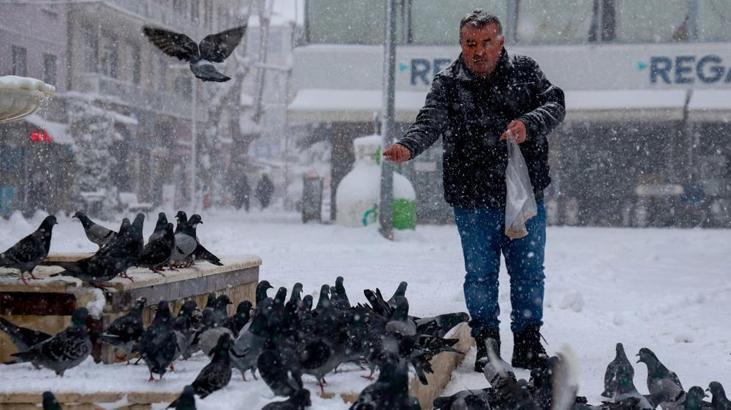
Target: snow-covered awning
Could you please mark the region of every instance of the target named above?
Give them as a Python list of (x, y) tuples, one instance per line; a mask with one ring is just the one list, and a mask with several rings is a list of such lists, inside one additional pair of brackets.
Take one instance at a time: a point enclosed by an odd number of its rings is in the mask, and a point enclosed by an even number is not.
[[(373, 121), (374, 115), (381, 112), (383, 103), (381, 90), (354, 90), (332, 89), (303, 89), (298, 91), (297, 95), (288, 108), (288, 114), (290, 122), (368, 122)], [(414, 120), (419, 110), (425, 102), (426, 92), (396, 91), (395, 100), (396, 120), (409, 122)]]
[(727, 89), (703, 89), (701, 90), (694, 90), (688, 106), (689, 114), (689, 119), (693, 121), (718, 121), (727, 122), (731, 121), (731, 90)]
[(73, 139), (69, 133), (67, 124), (50, 121), (43, 118), (36, 114), (32, 114), (22, 119), (25, 121), (46, 131), (51, 137), (55, 143), (73, 145), (74, 143)]
[[(566, 91), (567, 121), (600, 120), (682, 120), (687, 90), (588, 90), (586, 91)], [(289, 121), (294, 122), (367, 122), (373, 120), (374, 114), (382, 111), (382, 93), (378, 90), (310, 89), (303, 89), (298, 91), (296, 96), (288, 108)], [(426, 92), (410, 91), (396, 91), (396, 121), (412, 122), (425, 102)]]
[(594, 120), (603, 121), (620, 120), (624, 121), (635, 120), (682, 120), (687, 91), (678, 89), (672, 90), (656, 90), (639, 89), (635, 90), (593, 90), (565, 91), (567, 114), (566, 121), (583, 121)]

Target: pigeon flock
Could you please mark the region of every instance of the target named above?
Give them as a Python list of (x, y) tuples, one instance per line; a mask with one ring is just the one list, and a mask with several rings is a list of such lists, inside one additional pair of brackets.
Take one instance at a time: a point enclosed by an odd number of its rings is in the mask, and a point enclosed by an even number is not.
[[(410, 316), (408, 300), (405, 295), (407, 285), (404, 281), (387, 301), (378, 289), (364, 291), (369, 304), (351, 305), (342, 278), (338, 277), (333, 285), (322, 285), (316, 304), (311, 295), (302, 295), (302, 284), (296, 283), (289, 294), (286, 288), (280, 287), (273, 297), (267, 294), (272, 285), (266, 279), (257, 284), (255, 306), (249, 301), (241, 301), (233, 315), (228, 315), (226, 307), (232, 303), (227, 295), (209, 294), (205, 308), (199, 309), (194, 300), (185, 301), (176, 316), (172, 314), (169, 303), (163, 300), (157, 304), (153, 321), (145, 329), (141, 314), (147, 302), (143, 297), (136, 301), (129, 312), (113, 321), (101, 335), (101, 340), (111, 345), (129, 360), (133, 355), (145, 362), (150, 374), (149, 380), (162, 379), (166, 372), (174, 370), (174, 362), (198, 354), (210, 356), (210, 361), (169, 407), (179, 409), (195, 409), (195, 395), (200, 400), (229, 385), (234, 371), (241, 372), (244, 382), (248, 371), (254, 379), (258, 373), (274, 394), (287, 399), (266, 404), (268, 410), (303, 409), (311, 405), (310, 393), (303, 385), (302, 378), (305, 374), (315, 377), (323, 394), (327, 382), (325, 378), (343, 364), (350, 362), (360, 365), (366, 378), (372, 379), (375, 370), (379, 369), (378, 378), (361, 392), (351, 409), (420, 409), (418, 402), (408, 394), (409, 365), (422, 383), (427, 384), (426, 374), (432, 372), (430, 360), (441, 352), (459, 353), (452, 347), (459, 339), (444, 338), (450, 329), (469, 318), (463, 311), (426, 318)], [(0, 329), (9, 334), (19, 351), (8, 365), (27, 361), (40, 368), (49, 368), (62, 377), (64, 371), (79, 364), (89, 356), (91, 345), (85, 324), (88, 313), (85, 308), (75, 310), (71, 325), (59, 334), (52, 336), (19, 327), (5, 320)]]
[[(155, 228), (145, 245), (142, 232), (145, 215), (141, 213), (137, 214), (133, 222), (124, 218), (117, 232), (96, 223), (81, 212), (76, 212), (73, 216), (81, 221), (86, 237), (100, 247), (92, 256), (73, 262), (58, 261), (51, 263), (65, 269), (50, 276), (72, 276), (92, 286), (102, 288), (107, 287), (106, 283), (118, 276), (134, 281), (125, 272), (132, 267), (143, 267), (160, 274), (166, 266), (172, 269), (191, 266), (196, 260), (204, 260), (215, 265), (222, 265), (221, 260), (204, 247), (197, 238), (196, 226), (203, 223), (201, 215), (195, 214), (188, 219), (185, 211), (177, 211), (177, 225), (173, 231), (173, 224), (169, 223), (164, 212), (159, 213)], [(22, 239), (0, 255), (0, 266), (20, 270), (20, 280), (27, 285), (26, 273), (33, 279), (37, 279), (32, 273), (34, 268), (46, 260), (50, 246), (53, 226), (57, 223), (55, 216), (51, 215), (45, 218), (37, 230)]]
[(604, 381), (604, 391), (600, 394), (607, 399), (598, 405), (589, 405), (585, 397), (577, 396), (578, 385), (570, 378), (575, 369), (575, 360), (571, 355), (561, 353), (548, 359), (544, 366), (530, 370), (530, 380), (517, 379), (511, 366), (497, 355), (493, 338), (485, 342), (489, 357), (483, 371), (490, 387), (479, 390), (464, 390), (449, 396), (437, 398), (433, 404), (436, 410), (485, 410), (496, 409), (549, 410), (647, 410), (659, 408), (666, 410), (731, 410), (731, 401), (727, 399), (723, 386), (717, 381), (711, 382), (707, 390), (713, 395), (710, 402), (705, 400), (707, 395), (701, 386), (693, 386), (686, 392), (676, 374), (665, 366), (649, 348), (642, 348), (637, 355), (639, 363), (645, 363), (648, 372), (647, 383), (649, 394), (642, 395), (634, 385), (634, 369), (627, 357), (621, 343), (616, 344), (616, 357), (607, 365)]

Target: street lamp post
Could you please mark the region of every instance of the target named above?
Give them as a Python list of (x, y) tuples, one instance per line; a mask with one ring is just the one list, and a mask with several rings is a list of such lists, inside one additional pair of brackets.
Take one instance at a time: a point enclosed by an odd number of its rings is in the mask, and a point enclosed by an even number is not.
[(192, 81), (192, 101), (191, 105), (192, 109), (191, 116), (191, 134), (192, 132), (191, 141), (191, 183), (190, 188), (191, 204), (190, 209), (194, 212), (198, 210), (197, 172), (198, 165), (197, 162), (197, 101), (198, 79), (194, 78)]
[[(382, 136), (384, 149), (393, 143), (395, 130), (395, 59), (396, 47), (396, 15), (395, 0), (386, 0), (386, 32), (384, 44), (384, 66), (383, 103)], [(380, 233), (387, 239), (393, 239), (393, 176), (394, 166), (386, 161), (381, 161), (381, 176), (379, 210)]]

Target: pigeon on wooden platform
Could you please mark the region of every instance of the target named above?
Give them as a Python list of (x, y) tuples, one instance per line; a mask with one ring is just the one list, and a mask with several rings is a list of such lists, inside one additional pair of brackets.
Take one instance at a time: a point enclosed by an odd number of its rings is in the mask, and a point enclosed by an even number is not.
[(188, 221), (188, 224), (191, 229), (192, 235), (195, 239), (196, 243), (196, 247), (193, 252), (193, 260), (204, 260), (212, 264), (219, 266), (223, 265), (218, 257), (213, 254), (204, 247), (200, 242), (197, 236), (196, 228), (198, 224), (202, 224), (203, 222), (201, 216), (197, 214), (193, 214)]
[(416, 318), (415, 322), (418, 334), (426, 334), (434, 336), (443, 337), (454, 327), (461, 323), (469, 321), (469, 315), (464, 312), (455, 312), (432, 317)]
[(12, 355), (17, 358), (17, 362), (31, 362), (54, 371), (58, 375), (62, 377), (65, 371), (78, 365), (86, 359), (91, 352), (92, 347), (86, 327), (86, 321), (88, 317), (88, 310), (82, 307), (77, 309), (73, 312), (70, 326), (51, 338), (33, 346), (29, 349)]
[(2, 253), (0, 253), (0, 267), (4, 267), (16, 269), (20, 270), (20, 280), (26, 285), (25, 273), (29, 274), (32, 279), (38, 279), (33, 275), (33, 271), (36, 266), (45, 260), (49, 252), (53, 226), (57, 224), (56, 216), (52, 215), (48, 215), (42, 222), (37, 230), (25, 237)]
[(174, 331), (170, 309), (167, 301), (162, 301), (158, 303), (157, 310), (153, 321), (140, 337), (139, 348), (140, 355), (147, 365), (150, 372), (150, 381), (154, 380), (153, 374), (159, 374), (161, 379), (179, 351), (177, 344), (177, 339)]
[(716, 381), (712, 381), (709, 385), (708, 391), (710, 391), (712, 395), (712, 405), (714, 410), (731, 410), (731, 401), (727, 397), (724, 389), (720, 382)]
[(684, 400), (685, 392), (679, 379), (676, 373), (669, 370), (657, 357), (654, 352), (647, 348), (641, 348), (637, 356), (639, 356), (638, 363), (642, 362), (646, 364), (648, 369), (647, 381), (647, 385), (650, 395), (649, 399), (652, 405), (659, 405), (665, 408), (671, 406), (675, 403), (679, 403)]
[(189, 63), (191, 70), (196, 77), (204, 81), (224, 82), (230, 80), (229, 77), (217, 71), (213, 63), (221, 63), (229, 56), (241, 41), (246, 31), (246, 25), (223, 31), (223, 32), (208, 35), (198, 44), (185, 34), (179, 33), (156, 27), (144, 26), (143, 33), (151, 42), (166, 54)]
[(99, 246), (99, 248), (104, 246), (116, 236), (116, 232), (92, 221), (86, 214), (78, 210), (72, 217), (79, 219), (83, 227), (86, 237), (92, 242)]
[(171, 266), (178, 267), (187, 267), (193, 264), (194, 257), (194, 253), (197, 247), (197, 243), (195, 235), (195, 229), (189, 222), (184, 211), (179, 211), (176, 215), (177, 223), (175, 231), (175, 247), (170, 262)]
[(286, 400), (273, 402), (269, 403), (262, 408), (262, 410), (303, 410), (310, 406), (311, 406), (310, 393), (308, 389), (300, 389), (294, 393)]
[(162, 231), (152, 235), (149, 242), (145, 245), (140, 256), (138, 266), (145, 267), (157, 273), (161, 273), (163, 267), (168, 264), (172, 256), (175, 246), (175, 237), (172, 223), (167, 223), (162, 229)]
[(110, 324), (101, 336), (102, 341), (111, 345), (123, 353), (125, 357), (129, 357), (137, 343), (144, 330), (142, 314), (147, 301), (145, 297), (140, 297), (135, 303), (128, 313), (117, 318)]
[(154, 229), (152, 234), (148, 237), (148, 243), (156, 240), (163, 236), (168, 223), (167, 217), (165, 212), (159, 212), (157, 221)]
[(48, 391), (44, 391), (42, 395), (42, 402), (43, 410), (63, 410), (60, 404), (52, 392)]

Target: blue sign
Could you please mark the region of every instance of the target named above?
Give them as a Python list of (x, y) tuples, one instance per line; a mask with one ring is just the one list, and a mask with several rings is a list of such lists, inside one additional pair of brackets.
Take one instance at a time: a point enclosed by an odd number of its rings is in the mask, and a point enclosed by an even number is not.
[(687, 55), (681, 55), (673, 57), (665, 56), (654, 56), (650, 57), (649, 63), (641, 61), (636, 64), (639, 71), (648, 70), (650, 83), (655, 84), (659, 83), (670, 84), (691, 84), (697, 81), (707, 84), (722, 83), (731, 83), (731, 66), (724, 65), (723, 59), (719, 56), (714, 54), (701, 55), (703, 56)]

